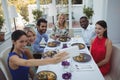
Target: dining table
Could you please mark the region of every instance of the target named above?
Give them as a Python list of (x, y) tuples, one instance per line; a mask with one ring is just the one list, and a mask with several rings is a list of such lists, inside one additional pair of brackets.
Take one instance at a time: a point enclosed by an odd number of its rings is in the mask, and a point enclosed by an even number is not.
[[(42, 71), (50, 71), (56, 74), (56, 78), (58, 78), (55, 80), (105, 80), (97, 65), (92, 57), (92, 54), (91, 56), (90, 52), (87, 47), (82, 37), (73, 37), (67, 40), (68, 41), (62, 42), (60, 40), (60, 44), (55, 47), (50, 47), (46, 45), (44, 51), (45, 52), (54, 50), (58, 52), (61, 51), (66, 51), (68, 53), (69, 57), (68, 59), (64, 60), (65, 61), (69, 62), (69, 65), (66, 69), (66, 67), (62, 65), (63, 61), (59, 63), (55, 64), (51, 64), (40, 66), (38, 68), (36, 74), (37, 74)], [(82, 53), (84, 53), (88, 55), (88, 56), (87, 58), (86, 56), (86, 61), (76, 61), (74, 57)], [(71, 75), (70, 79), (64, 79), (63, 76), (64, 73), (70, 73)], [(72, 46), (74, 45), (71, 45), (75, 43), (79, 43), (84, 44), (84, 47), (81, 49), (79, 49), (78, 45)], [(54, 41), (56, 40), (50, 39), (49, 38), (48, 42)], [(68, 47), (64, 48), (64, 46), (65, 45)], [(59, 41), (58, 39), (57, 41)], [(88, 61), (87, 59), (88, 58)]]

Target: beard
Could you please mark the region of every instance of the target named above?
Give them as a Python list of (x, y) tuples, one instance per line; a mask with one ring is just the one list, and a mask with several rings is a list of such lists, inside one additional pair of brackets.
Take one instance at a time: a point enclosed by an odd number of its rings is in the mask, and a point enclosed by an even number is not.
[(39, 29), (39, 33), (42, 33), (40, 34), (45, 33), (46, 33), (46, 29)]

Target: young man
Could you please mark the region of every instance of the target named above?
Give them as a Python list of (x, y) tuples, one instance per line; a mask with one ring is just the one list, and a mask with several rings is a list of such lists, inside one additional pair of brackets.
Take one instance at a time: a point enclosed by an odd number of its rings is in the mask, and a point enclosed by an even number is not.
[(82, 36), (85, 42), (89, 49), (91, 39), (95, 37), (95, 27), (91, 25), (89, 25), (89, 22), (87, 17), (86, 16), (82, 16), (79, 21), (80, 21), (80, 25), (82, 29)]
[(42, 18), (38, 20), (37, 23), (37, 32), (35, 41), (32, 46), (34, 53), (43, 53), (44, 51), (44, 47), (40, 46), (40, 43), (41, 41), (43, 37), (46, 43), (48, 40), (48, 35), (46, 34), (47, 26), (47, 21), (44, 19)]

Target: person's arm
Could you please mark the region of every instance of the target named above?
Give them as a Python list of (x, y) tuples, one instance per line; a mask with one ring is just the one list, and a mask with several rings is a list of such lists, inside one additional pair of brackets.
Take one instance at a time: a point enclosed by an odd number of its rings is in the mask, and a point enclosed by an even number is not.
[(42, 39), (42, 37), (38, 35), (37, 36), (35, 40), (35, 41), (32, 46), (33, 50), (33, 51), (38, 52), (43, 52), (44, 50), (44, 48), (40, 47), (40, 43)]
[(43, 34), (45, 35), (43, 36), (46, 43), (47, 41), (48, 43), (48, 35), (47, 34)]
[(29, 59), (27, 60), (20, 58), (16, 55), (10, 57), (9, 62), (10, 63), (11, 63), (18, 66), (37, 66), (41, 65), (54, 64), (58, 63), (68, 58), (67, 54), (68, 55), (66, 52), (63, 52), (61, 53), (56, 54), (53, 58), (37, 59)]
[(90, 43), (90, 53), (91, 51), (92, 44), (94, 40), (94, 39), (92, 39)]
[(32, 67), (30, 67), (29, 71), (31, 79), (34, 80), (34, 74), (35, 76), (33, 69), (32, 71)]
[(106, 42), (106, 54), (104, 59), (97, 64), (99, 67), (105, 64), (110, 60), (112, 52), (112, 44), (111, 40), (107, 39)]
[(56, 27), (54, 26), (51, 33), (50, 38), (54, 39), (55, 41), (57, 38), (55, 35), (56, 31)]
[(25, 48), (24, 52), (25, 54), (28, 58), (29, 59), (33, 59), (34, 58), (32, 54), (28, 48)]

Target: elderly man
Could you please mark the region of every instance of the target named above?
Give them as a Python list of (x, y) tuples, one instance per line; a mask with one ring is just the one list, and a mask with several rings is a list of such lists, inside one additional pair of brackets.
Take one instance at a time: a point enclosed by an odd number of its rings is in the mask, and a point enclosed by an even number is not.
[(86, 16), (82, 16), (79, 21), (80, 23), (80, 25), (82, 29), (82, 36), (85, 42), (89, 49), (91, 39), (95, 37), (95, 27), (89, 24), (88, 18)]
[(48, 40), (48, 35), (46, 34), (47, 26), (47, 21), (44, 19), (42, 18), (38, 20), (37, 23), (37, 32), (35, 41), (32, 46), (34, 53), (43, 53), (44, 51), (44, 47), (40, 46), (40, 42), (42, 41), (42, 37), (45, 41), (46, 43)]

